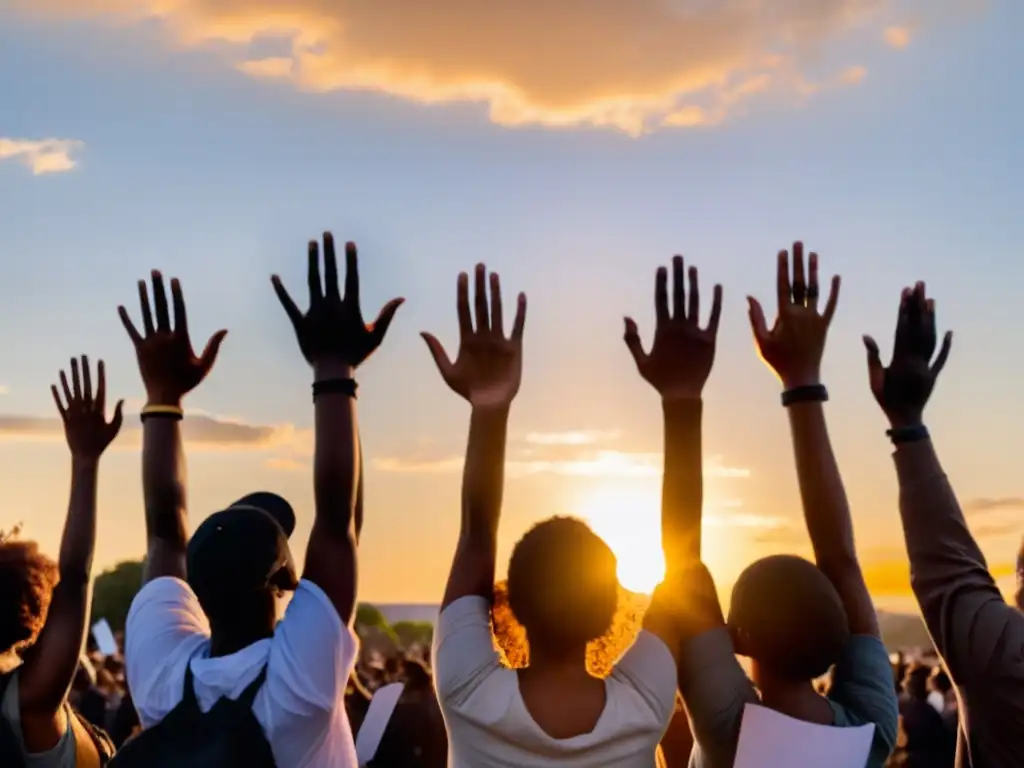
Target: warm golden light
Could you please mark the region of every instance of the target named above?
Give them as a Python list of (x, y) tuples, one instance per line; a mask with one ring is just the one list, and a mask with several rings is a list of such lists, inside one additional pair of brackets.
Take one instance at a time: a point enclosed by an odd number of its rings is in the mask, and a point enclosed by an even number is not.
[(619, 485), (608, 483), (591, 489), (582, 496), (576, 513), (590, 525), (592, 529), (608, 543), (618, 559), (618, 578), (623, 587), (634, 592), (651, 593), (664, 577), (665, 564), (660, 537), (660, 488), (643, 485)]

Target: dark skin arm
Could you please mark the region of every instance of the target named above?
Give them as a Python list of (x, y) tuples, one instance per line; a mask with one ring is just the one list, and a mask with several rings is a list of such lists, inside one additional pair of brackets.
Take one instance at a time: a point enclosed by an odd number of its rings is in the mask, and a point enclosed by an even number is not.
[(487, 295), (488, 281), (485, 265), (476, 266), (473, 311), (470, 307), (468, 274), (460, 273), (457, 286), (457, 308), (460, 330), (460, 344), (457, 359), (453, 363), (436, 337), (427, 333), (422, 334), (444, 380), (452, 390), (470, 402), (472, 409), (463, 478), (460, 534), (441, 609), (463, 597), (479, 596), (491, 601), (493, 597), (498, 527), (502, 505), (507, 429), (510, 407), (520, 387), (522, 371), (522, 343), (526, 311), (526, 295), (519, 294), (514, 324), (510, 337), (505, 337), (500, 278), (495, 272), (489, 276), (490, 304)]
[[(171, 306), (169, 306), (162, 273), (154, 270), (152, 274), (153, 309), (145, 281), (138, 283), (143, 333), (138, 331), (124, 306), (119, 307), (120, 318), (133, 343), (147, 395), (147, 408), (181, 408), (183, 398), (204, 380), (212, 368), (227, 331), (222, 330), (213, 335), (200, 356), (195, 356), (190, 339), (186, 307), (180, 284), (176, 279), (171, 281)], [(146, 516), (147, 555), (143, 573), (144, 582), (166, 576), (185, 579), (187, 536), (186, 468), (179, 420), (159, 415), (145, 418), (143, 424), (142, 478)]]
[(81, 357), (81, 372), (78, 360), (71, 360), (72, 386), (64, 372), (60, 373), (64, 400), (56, 387), (51, 389), (62, 419), (72, 456), (72, 478), (68, 514), (62, 538), (59, 561), (59, 582), (54, 591), (45, 625), (36, 643), (27, 653), (18, 677), (23, 736), (28, 750), (35, 754), (53, 748), (67, 728), (64, 704), (78, 666), (85, 640), (90, 609), (92, 564), (96, 538), (97, 482), (100, 456), (120, 432), (123, 403), (118, 402), (110, 424), (105, 419), (105, 373), (103, 362), (99, 362), (97, 389), (94, 397), (88, 358)]
[(661, 524), (667, 576), (659, 591), (672, 599), (656, 601), (645, 617), (645, 628), (659, 635), (673, 652), (677, 652), (684, 634), (699, 633), (713, 625), (717, 614), (700, 621), (685, 622), (688, 628), (684, 633), (679, 610), (686, 601), (680, 590), (685, 588), (684, 575), (700, 562), (703, 494), (702, 439), (702, 392), (713, 366), (722, 299), (721, 287), (716, 285), (709, 324), (705, 329), (700, 326), (700, 299), (698, 273), (694, 266), (685, 272), (682, 256), (673, 258), (671, 298), (670, 302), (668, 269), (659, 268), (655, 283), (655, 306), (657, 323), (654, 343), (649, 353), (644, 352), (635, 321), (627, 317), (625, 340), (641, 375), (661, 394), (664, 431), (664, 467)]
[[(852, 520), (846, 493), (828, 433), (822, 402), (800, 402), (788, 408), (797, 471), (806, 522), (818, 567), (831, 581), (843, 601), (852, 634), (881, 637), (877, 617), (856, 553)], [(803, 243), (793, 245), (791, 280), (789, 252), (779, 252), (777, 264), (777, 285), (779, 316), (772, 328), (768, 329), (762, 307), (756, 299), (750, 299), (750, 316), (756, 343), (762, 357), (777, 375), (786, 390), (819, 385), (821, 365), (828, 329), (837, 305), (840, 284), (839, 277), (834, 277), (830, 295), (824, 309), (819, 312), (818, 256), (812, 252), (805, 263)]]
[[(357, 546), (362, 526), (363, 489), (361, 444), (358, 432), (355, 398), (349, 394), (324, 392), (315, 396), (315, 434), (314, 489), (316, 516), (307, 551), (303, 578), (318, 585), (330, 599), (342, 621), (350, 626), (355, 615), (357, 588)], [(300, 311), (277, 276), (272, 277), (274, 289), (294, 328), (301, 351), (313, 369), (315, 385), (354, 379), (354, 371), (380, 346), (402, 299), (393, 299), (384, 306), (374, 323), (366, 325), (361, 312), (357, 249), (353, 243), (347, 243), (344, 296), (339, 281), (337, 260), (332, 234), (323, 233), (324, 277), (321, 281), (319, 243), (310, 241), (308, 251), (308, 279), (310, 306), (306, 314)]]

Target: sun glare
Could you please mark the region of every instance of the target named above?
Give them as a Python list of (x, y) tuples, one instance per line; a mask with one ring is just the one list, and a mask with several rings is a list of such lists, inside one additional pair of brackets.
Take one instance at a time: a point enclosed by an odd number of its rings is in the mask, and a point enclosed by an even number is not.
[(660, 488), (602, 486), (588, 491), (581, 498), (576, 514), (587, 522), (596, 533), (607, 542), (617, 557), (619, 581), (625, 589), (641, 593), (651, 593), (664, 577), (664, 559), (660, 538)]

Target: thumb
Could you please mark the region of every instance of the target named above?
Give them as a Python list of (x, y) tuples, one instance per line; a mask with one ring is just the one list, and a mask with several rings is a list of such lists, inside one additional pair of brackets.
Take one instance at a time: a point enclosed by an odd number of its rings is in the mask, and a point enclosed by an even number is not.
[(421, 332), (421, 336), (424, 340), (440, 373), (447, 383), (453, 365), (440, 341), (434, 335), (427, 332)]
[(388, 302), (381, 310), (371, 328), (371, 336), (373, 340), (373, 345), (375, 348), (381, 344), (394, 317), (398, 309), (404, 302), (405, 298), (395, 298)]
[(871, 336), (865, 335), (863, 339), (867, 354), (869, 381), (872, 390), (875, 395), (879, 396), (882, 390), (884, 382), (885, 370), (881, 360), (879, 348), (876, 342)]
[(119, 433), (123, 423), (123, 414), (124, 400), (119, 400), (115, 407), (110, 425), (111, 437), (111, 443)]
[(644, 362), (646, 356), (639, 335), (637, 326), (633, 318), (627, 317), (624, 320), (625, 331), (624, 332), (624, 341), (638, 367)]
[(228, 332), (227, 330), (220, 330), (211, 337), (199, 359), (204, 376), (211, 370), (216, 360), (223, 342)]
[(770, 332), (767, 326), (766, 319), (763, 308), (759, 301), (752, 296), (748, 296), (748, 313), (752, 329), (755, 339), (759, 344), (769, 336)]

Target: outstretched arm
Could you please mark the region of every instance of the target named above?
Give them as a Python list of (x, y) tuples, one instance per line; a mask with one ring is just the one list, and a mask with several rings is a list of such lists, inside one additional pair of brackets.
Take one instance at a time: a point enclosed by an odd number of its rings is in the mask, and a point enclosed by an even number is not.
[(522, 370), (522, 344), (526, 307), (525, 295), (519, 294), (512, 335), (505, 337), (500, 278), (495, 272), (490, 275), (490, 303), (488, 299), (488, 280), (485, 265), (478, 264), (475, 271), (475, 328), (469, 300), (469, 277), (465, 272), (459, 275), (457, 287), (457, 308), (460, 330), (460, 344), (456, 360), (452, 362), (436, 337), (428, 333), (422, 335), (444, 380), (452, 390), (470, 402), (472, 408), (463, 477), (460, 534), (442, 605), (442, 610), (462, 597), (479, 596), (491, 601), (493, 597), (498, 526), (503, 498), (505, 457), (509, 411), (520, 385)]
[(842, 599), (852, 634), (880, 637), (877, 617), (856, 554), (852, 521), (845, 490), (828, 433), (823, 406), (827, 394), (821, 383), (820, 371), (828, 329), (837, 305), (840, 282), (835, 276), (825, 308), (819, 312), (818, 255), (811, 252), (805, 268), (803, 243), (796, 242), (793, 247), (792, 281), (789, 252), (783, 251), (778, 254), (777, 279), (779, 315), (772, 328), (768, 328), (762, 307), (756, 299), (750, 298), (750, 317), (755, 338), (761, 356), (777, 375), (784, 387), (804, 514), (817, 565), (830, 580)]
[(372, 325), (365, 324), (360, 308), (358, 258), (354, 243), (346, 244), (346, 277), (342, 296), (334, 242), (331, 233), (323, 233), (324, 280), (321, 280), (319, 243), (309, 242), (308, 257), (309, 310), (302, 314), (276, 275), (272, 279), (276, 293), (293, 325), (301, 351), (314, 370), (315, 436), (314, 483), (316, 515), (307, 551), (303, 577), (318, 585), (332, 602), (342, 621), (350, 625), (354, 617), (357, 591), (357, 546), (362, 524), (362, 457), (356, 415), (354, 371), (379, 347), (402, 299), (390, 300)]
[(199, 358), (193, 351), (189, 334), (186, 308), (180, 284), (175, 278), (171, 282), (172, 307), (169, 307), (162, 273), (152, 271), (153, 313), (145, 280), (138, 283), (143, 330), (139, 333), (124, 306), (118, 307), (121, 320), (134, 345), (139, 366), (147, 394), (147, 402), (142, 412), (143, 428), (142, 480), (146, 516), (147, 554), (143, 576), (144, 583), (164, 575), (185, 579), (187, 535), (186, 469), (180, 425), (183, 416), (182, 401), (208, 374), (212, 368), (226, 333), (224, 329), (214, 334)]
[(72, 382), (70, 388), (65, 372), (60, 373), (63, 395), (53, 386), (52, 392), (61, 416), (72, 455), (71, 490), (68, 513), (62, 538), (59, 561), (59, 582), (54, 591), (45, 626), (36, 642), (27, 655), (19, 676), (19, 700), (27, 745), (31, 751), (43, 751), (52, 747), (61, 734), (62, 707), (78, 666), (86, 635), (91, 599), (92, 564), (95, 545), (97, 481), (100, 456), (120, 431), (123, 402), (117, 403), (111, 423), (105, 420), (106, 385), (104, 363), (99, 361), (97, 388), (94, 396), (88, 359), (82, 356), (80, 372), (78, 359), (71, 362)]
[(912, 586), (933, 639), (956, 683), (977, 692), (983, 690), (1013, 709), (1024, 688), (1024, 676), (1018, 663), (1024, 648), (1024, 616), (1004, 600), (969, 529), (923, 424), (923, 411), (950, 351), (952, 333), (947, 333), (935, 362), (931, 363), (937, 344), (934, 302), (927, 298), (924, 283), (903, 291), (892, 361), (888, 369), (882, 365), (877, 344), (866, 336), (871, 389), (893, 428), (889, 431), (896, 446), (895, 459), (900, 488), (900, 508), (911, 568)]

